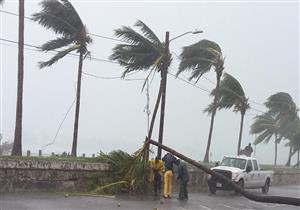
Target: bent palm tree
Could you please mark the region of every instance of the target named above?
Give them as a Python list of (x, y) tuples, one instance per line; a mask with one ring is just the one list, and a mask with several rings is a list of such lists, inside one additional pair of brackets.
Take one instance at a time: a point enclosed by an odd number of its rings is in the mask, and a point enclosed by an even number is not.
[(280, 124), (280, 119), (277, 114), (277, 116), (268, 112), (261, 115), (255, 117), (255, 121), (254, 122), (251, 126), (250, 131), (251, 134), (258, 134), (258, 135), (254, 141), (255, 146), (256, 145), (262, 142), (267, 143), (268, 143), (273, 135), (275, 138), (275, 151), (274, 164), (276, 167), (277, 163), (277, 146), (281, 139), (282, 139), (281, 130), (282, 128)]
[(52, 29), (56, 34), (61, 35), (57, 39), (49, 41), (41, 46), (41, 51), (50, 51), (59, 49), (64, 48), (60, 51), (48, 61), (38, 63), (41, 68), (47, 67), (52, 65), (65, 56), (74, 51), (79, 52), (79, 58), (78, 75), (77, 82), (76, 105), (74, 128), (73, 137), (72, 150), (71, 155), (76, 157), (77, 151), (78, 123), (79, 119), (80, 100), (81, 84), (82, 68), (84, 59), (89, 53), (87, 49), (87, 44), (91, 43), (92, 39), (88, 35), (86, 28), (76, 10), (68, 0), (45, 0), (41, 3), (42, 11), (33, 15), (33, 20), (39, 23), (43, 26), (48, 29)]
[(181, 60), (177, 74), (177, 76), (182, 72), (186, 70), (192, 70), (189, 80), (196, 79), (196, 83), (200, 79), (202, 75), (208, 72), (213, 69), (215, 70), (217, 82), (215, 90), (215, 95), (212, 107), (212, 111), (211, 118), (210, 127), (207, 146), (205, 155), (204, 162), (209, 162), (209, 153), (211, 142), (213, 128), (214, 120), (215, 115), (219, 98), (219, 93), (220, 79), (222, 75), (224, 68), (224, 58), (220, 46), (216, 43), (212, 41), (206, 40), (202, 40), (197, 43), (183, 48), (183, 51), (180, 56)]
[[(241, 145), (243, 128), (244, 116), (246, 112), (250, 107), (248, 102), (248, 98), (246, 98), (244, 91), (239, 81), (229, 74), (228, 73), (224, 73), (223, 78), (220, 83), (219, 96), (219, 101), (217, 106), (219, 110), (222, 109), (229, 109), (233, 107), (233, 111), (236, 112), (240, 112), (241, 116), (239, 135), (237, 151), (237, 155), (239, 154)], [(212, 110), (213, 104), (211, 104), (203, 111), (210, 113), (212, 112)], [(214, 88), (211, 95), (215, 95), (215, 90)]]
[[(171, 62), (171, 56), (169, 50), (166, 46), (165, 43), (161, 42), (151, 29), (144, 23), (142, 21), (138, 20), (134, 26), (140, 28), (142, 35), (129, 27), (123, 26), (119, 29), (115, 30), (115, 36), (122, 39), (127, 44), (119, 44), (114, 47), (112, 54), (109, 59), (118, 61), (120, 65), (125, 67), (125, 71), (123, 72), (123, 76), (126, 76), (127, 73), (134, 71), (150, 70), (149, 76), (153, 71), (161, 72), (161, 80), (158, 97), (156, 102), (155, 109), (153, 114), (149, 131), (148, 136), (150, 139), (152, 132), (155, 118), (158, 107), (165, 83), (163, 80), (167, 74), (168, 68)], [(158, 156), (161, 156), (161, 150), (159, 147), (158, 152)]]

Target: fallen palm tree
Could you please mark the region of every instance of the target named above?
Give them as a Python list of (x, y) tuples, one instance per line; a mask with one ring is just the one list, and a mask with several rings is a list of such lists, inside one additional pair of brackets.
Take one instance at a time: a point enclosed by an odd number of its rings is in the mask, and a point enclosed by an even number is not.
[(247, 198), (254, 201), (260, 202), (271, 203), (286, 204), (291, 205), (300, 206), (300, 198), (287, 197), (279, 196), (267, 196), (255, 195), (248, 192), (235, 183), (230, 179), (219, 173), (215, 172), (207, 167), (183, 155), (168, 147), (148, 138), (146, 138), (145, 144), (152, 144), (163, 149), (164, 150), (171, 153), (181, 159), (191, 164), (218, 179), (222, 180), (225, 183), (231, 186), (234, 190), (242, 195)]
[(145, 161), (144, 156), (145, 158), (146, 146), (149, 144), (144, 144), (142, 148), (131, 155), (121, 150), (113, 151), (108, 154), (101, 152), (100, 153), (99, 159), (111, 165), (111, 171), (108, 179), (105, 184), (96, 187), (91, 193), (102, 193), (107, 194), (105, 193), (113, 194), (124, 191), (125, 192), (143, 192), (147, 191), (147, 187), (148, 183), (147, 179), (148, 169), (148, 161)]

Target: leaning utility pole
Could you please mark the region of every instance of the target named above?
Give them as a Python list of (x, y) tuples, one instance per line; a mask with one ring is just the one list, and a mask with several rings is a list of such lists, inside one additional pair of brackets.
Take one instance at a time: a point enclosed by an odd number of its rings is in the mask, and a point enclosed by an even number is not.
[[(168, 70), (169, 63), (168, 65), (169, 57), (169, 33), (167, 30), (165, 37), (165, 48), (164, 57), (165, 55), (164, 61), (164, 65), (161, 71), (161, 83), (162, 93), (160, 118), (159, 135), (158, 142), (162, 144), (163, 138), (164, 123), (165, 111), (166, 92), (166, 87)], [(161, 157), (161, 149), (159, 146), (158, 149), (157, 155), (160, 159)]]

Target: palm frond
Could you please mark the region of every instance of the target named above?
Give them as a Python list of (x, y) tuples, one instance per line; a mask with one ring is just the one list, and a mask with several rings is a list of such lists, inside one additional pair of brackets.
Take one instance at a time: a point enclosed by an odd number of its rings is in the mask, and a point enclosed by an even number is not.
[(144, 23), (140, 20), (138, 20), (135, 25), (136, 26), (140, 27), (141, 30), (146, 38), (147, 38), (155, 44), (159, 46), (162, 44), (158, 38), (152, 30)]
[(268, 130), (266, 130), (261, 134), (254, 140), (254, 144), (256, 145), (259, 144), (264, 141), (266, 143), (268, 143), (271, 138), (273, 134), (273, 133)]
[(75, 50), (80, 48), (80, 45), (75, 45), (69, 48), (59, 52), (53, 57), (49, 60), (45, 62), (39, 62), (39, 68), (42, 68), (53, 65), (55, 63), (60, 59), (62, 58), (71, 52)]
[(222, 70), (223, 68), (223, 64), (222, 53), (221, 49), (218, 44), (212, 41), (206, 40), (202, 40), (197, 43), (194, 44), (183, 48), (183, 50), (180, 56), (181, 57), (181, 61), (179, 67), (179, 69), (176, 75), (178, 76), (180, 73), (186, 70), (192, 70), (192, 73), (190, 77), (190, 80), (195, 78), (198, 79), (205, 73), (209, 71), (214, 65), (216, 69), (217, 67), (222, 66)]
[(265, 103), (265, 105), (268, 109), (269, 107), (270, 112), (277, 113), (278, 113), (281, 115), (283, 115), (296, 116), (298, 110), (294, 101), (293, 102), (293, 98), (287, 93), (283, 92), (279, 92), (275, 94), (274, 94), (269, 97)]
[(84, 26), (78, 14), (75, 9), (72, 5), (68, 0), (45, 0), (40, 3), (42, 8), (42, 12), (34, 13), (33, 16), (33, 20), (39, 23), (43, 26), (48, 29), (52, 29), (56, 33), (75, 38), (84, 27)]
[(58, 49), (66, 46), (72, 43), (74, 41), (71, 38), (67, 37), (62, 37), (58, 38), (54, 40), (49, 41), (42, 45), (40, 48), (42, 51), (49, 51)]

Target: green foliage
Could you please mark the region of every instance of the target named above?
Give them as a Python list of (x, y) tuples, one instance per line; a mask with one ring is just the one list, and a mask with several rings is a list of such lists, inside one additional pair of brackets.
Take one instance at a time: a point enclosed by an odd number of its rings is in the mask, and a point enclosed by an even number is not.
[(136, 152), (135, 154), (131, 155), (121, 150), (113, 151), (108, 154), (101, 152), (98, 158), (102, 161), (109, 163), (111, 165), (111, 169), (110, 178), (106, 184), (97, 187), (94, 191), (97, 192), (101, 192), (108, 193), (106, 192), (115, 193), (122, 191), (131, 192), (144, 192), (147, 188), (148, 183), (147, 182), (148, 167), (148, 163), (143, 160), (144, 155), (145, 151), (145, 144), (142, 149)]
[(272, 136), (275, 135), (279, 134), (280, 132), (279, 120), (277, 116), (273, 115), (270, 113), (266, 113), (255, 117), (255, 121), (254, 122), (251, 126), (250, 131), (251, 134), (259, 134), (256, 138), (254, 142), (254, 144), (258, 144), (262, 142), (268, 143)]
[(34, 14), (32, 19), (48, 29), (51, 29), (57, 34), (61, 36), (54, 40), (48, 41), (39, 48), (43, 51), (49, 51), (54, 50), (61, 49), (56, 55), (49, 60), (45, 62), (40, 62), (38, 67), (42, 68), (47, 67), (52, 65), (65, 56), (71, 52), (76, 50), (84, 55), (88, 54), (87, 48), (87, 44), (91, 43), (92, 39), (88, 36), (87, 31), (80, 17), (71, 3), (67, 0), (45, 0), (40, 3), (42, 11)]
[(183, 50), (180, 56), (181, 60), (177, 74), (177, 77), (181, 73), (186, 70), (192, 70), (191, 77), (190, 75), (190, 80), (194, 79), (198, 80), (201, 76), (209, 71), (213, 66), (218, 74), (222, 74), (224, 68), (223, 63), (224, 65), (224, 60), (220, 46), (216, 43), (212, 41), (208, 40), (202, 40), (197, 43), (183, 48)]
[(129, 27), (125, 26), (115, 30), (115, 36), (128, 43), (129, 44), (119, 44), (114, 47), (112, 54), (109, 59), (118, 61), (120, 65), (125, 67), (125, 71), (123, 72), (123, 76), (132, 71), (148, 70), (149, 69), (153, 70), (160, 71), (166, 62), (170, 65), (171, 60), (171, 56), (165, 57), (165, 44), (161, 42), (149, 27), (141, 21), (139, 19), (134, 26), (138, 27), (141, 30), (142, 34), (139, 33)]
[[(220, 83), (218, 104), (217, 106), (219, 110), (224, 109), (229, 109), (233, 107), (233, 111), (236, 112), (241, 112), (241, 114), (245, 114), (246, 110), (250, 108), (250, 106), (246, 97), (243, 89), (239, 81), (229, 74), (228, 73), (224, 73), (223, 78)], [(203, 111), (206, 112), (211, 113), (213, 109), (213, 103), (212, 103), (208, 105), (208, 107)], [(214, 89), (211, 93), (212, 96), (215, 96), (216, 90)]]

